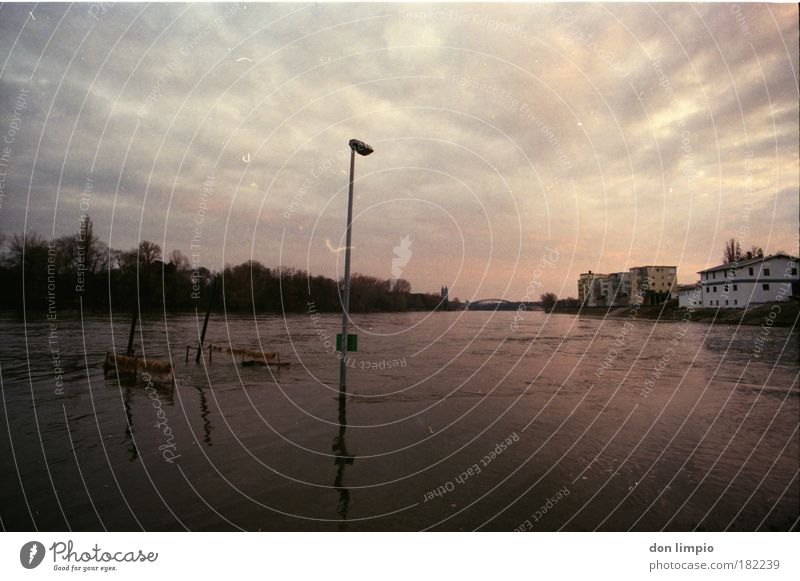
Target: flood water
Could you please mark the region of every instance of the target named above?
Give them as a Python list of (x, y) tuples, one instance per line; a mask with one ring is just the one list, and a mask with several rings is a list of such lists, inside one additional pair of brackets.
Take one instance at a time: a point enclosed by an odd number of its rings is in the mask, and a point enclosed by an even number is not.
[[(338, 398), (338, 360), (331, 352), (340, 317), (334, 315), (212, 315), (206, 342), (279, 352), (290, 368), (243, 366), (226, 353), (214, 352), (212, 361), (185, 362), (186, 345), (196, 341), (202, 321), (193, 314), (145, 317), (136, 334), (137, 355), (173, 360), (177, 385), (156, 388), (104, 379), (102, 367), (105, 351), (125, 352), (129, 319), (59, 312), (53, 333), (45, 316), (1, 315), (0, 518), (6, 530), (561, 530), (788, 530), (798, 522), (800, 488), (798, 333), (787, 329), (594, 318), (527, 312), (516, 327), (513, 312), (456, 312), (356, 315), (358, 351), (351, 356), (345, 405)], [(53, 354), (64, 378), (58, 387)]]

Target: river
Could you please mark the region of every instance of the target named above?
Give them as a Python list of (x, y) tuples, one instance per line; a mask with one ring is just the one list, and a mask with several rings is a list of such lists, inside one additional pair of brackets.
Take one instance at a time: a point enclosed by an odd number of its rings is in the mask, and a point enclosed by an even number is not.
[(338, 398), (338, 362), (332, 346), (339, 323), (338, 315), (214, 315), (210, 320), (207, 343), (277, 351), (290, 367), (241, 366), (226, 352), (214, 352), (212, 361), (185, 362), (186, 345), (195, 343), (203, 318), (190, 314), (144, 317), (136, 334), (137, 354), (173, 361), (175, 387), (121, 384), (102, 376), (105, 351), (125, 352), (128, 318), (60, 312), (52, 322), (43, 315), (0, 314), (2, 401), (0, 420), (0, 519), (5, 530), (612, 530), (787, 530), (797, 522), (800, 498), (798, 428), (800, 413), (798, 333), (789, 329), (610, 319), (526, 312), (458, 312), (355, 315), (359, 351), (350, 354), (347, 398)]

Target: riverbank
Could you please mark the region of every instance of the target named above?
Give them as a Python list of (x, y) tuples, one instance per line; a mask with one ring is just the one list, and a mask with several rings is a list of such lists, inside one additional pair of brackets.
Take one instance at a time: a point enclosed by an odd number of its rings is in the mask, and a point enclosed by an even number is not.
[(800, 302), (794, 300), (783, 302), (759, 304), (746, 309), (728, 309), (706, 308), (690, 309), (678, 307), (678, 300), (672, 300), (662, 305), (642, 306), (637, 309), (629, 307), (582, 307), (556, 305), (551, 314), (573, 314), (598, 317), (619, 317), (670, 321), (689, 320), (695, 322), (752, 325), (761, 325), (768, 319), (772, 320), (771, 326), (792, 328), (796, 326), (800, 312)]

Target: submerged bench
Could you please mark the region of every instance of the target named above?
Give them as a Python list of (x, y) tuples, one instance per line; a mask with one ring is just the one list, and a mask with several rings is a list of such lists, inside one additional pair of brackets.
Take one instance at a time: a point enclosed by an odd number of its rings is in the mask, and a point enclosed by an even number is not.
[(108, 379), (151, 380), (155, 383), (166, 384), (174, 384), (174, 374), (172, 364), (168, 362), (155, 359), (146, 359), (107, 352), (103, 366), (104, 376)]
[(281, 362), (280, 353), (276, 352), (266, 352), (254, 349), (240, 348), (210, 344), (209, 347), (209, 361), (211, 361), (213, 352), (221, 352), (230, 354), (244, 366), (263, 365), (281, 367), (289, 367), (291, 362)]

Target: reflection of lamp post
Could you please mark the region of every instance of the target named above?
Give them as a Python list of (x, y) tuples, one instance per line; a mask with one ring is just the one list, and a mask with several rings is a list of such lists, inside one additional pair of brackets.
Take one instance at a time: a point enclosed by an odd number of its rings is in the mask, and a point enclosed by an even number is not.
[(373, 151), (372, 147), (361, 141), (351, 138), (349, 145), (351, 149), (350, 172), (347, 218), (346, 228), (344, 277), (342, 302), (343, 310), (340, 354), (341, 352), (339, 386), (339, 397), (344, 399), (346, 392), (346, 372), (347, 368), (345, 358), (348, 345), (349, 296), (350, 278), (351, 231), (353, 200), (354, 166), (355, 153), (365, 156), (370, 155)]
[(335, 454), (334, 461), (336, 468), (336, 474), (334, 482), (334, 488), (339, 492), (339, 501), (337, 507), (337, 512), (342, 520), (340, 523), (340, 530), (345, 530), (350, 498), (349, 491), (344, 485), (344, 472), (347, 465), (353, 465), (355, 457), (348, 452), (345, 439), (347, 426), (346, 411), (346, 401), (344, 394), (340, 394), (338, 412), (339, 428), (338, 435), (334, 438), (334, 442), (332, 448)]

